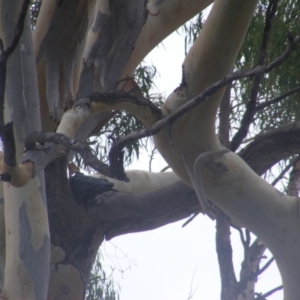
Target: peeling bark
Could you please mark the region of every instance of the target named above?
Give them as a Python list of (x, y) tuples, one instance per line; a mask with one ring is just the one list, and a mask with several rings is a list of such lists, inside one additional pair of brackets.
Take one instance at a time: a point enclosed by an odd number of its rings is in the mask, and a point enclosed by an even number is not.
[(91, 9), (92, 1), (77, 0), (69, 2), (67, 1), (62, 1), (60, 6), (56, 0), (50, 0), (48, 1), (43, 1), (33, 36), (35, 49), (37, 72), (39, 80), (39, 93), (41, 105), (41, 114), (43, 125), (43, 130), (52, 131), (56, 128), (57, 122), (62, 116), (64, 109), (70, 108), (69, 102), (74, 103), (76, 98), (76, 94), (78, 89), (78, 80), (82, 65), (83, 49), (85, 45), (86, 35), (89, 21), (87, 12)]
[[(61, 118), (63, 108), (68, 107), (68, 101), (75, 102), (77, 90), (80, 96), (84, 97), (94, 92), (115, 89), (120, 79), (130, 75), (143, 58), (161, 41), (178, 27), (210, 4), (212, 0), (182, 1), (163, 1), (155, 3), (150, 1), (147, 6), (143, 0), (135, 2), (129, 1), (120, 3), (116, 1), (99, 0), (94, 2), (77, 0), (70, 3), (63, 1), (61, 5), (57, 4), (55, 0), (43, 1), (43, 3), (34, 34), (34, 40), (39, 81), (39, 90), (41, 101), (41, 110), (44, 130), (53, 131), (57, 125), (48, 117), (49, 112), (55, 120)], [(78, 136), (82, 139), (86, 138), (103, 119), (108, 115), (104, 114), (88, 119)]]
[[(31, 179), (27, 185), (21, 188), (15, 188), (8, 184), (4, 184), (5, 220), (5, 242), (6, 250), (4, 283), (1, 296), (11, 299), (46, 299), (49, 274), (50, 250), (50, 242), (43, 173), (42, 171), (37, 178)], [(36, 75), (34, 65), (30, 20), (28, 12), (19, 45), (8, 60), (7, 69), (5, 100), (5, 122), (14, 121), (16, 152), (15, 163), (19, 162), (22, 156), (25, 134), (33, 130), (40, 130), (39, 110)], [(12, 1), (1, 1), (1, 39), (7, 45), (15, 36), (15, 28), (23, 1), (16, 0), (12, 5)], [(13, 159), (8, 162), (14, 164)]]
[(255, 285), (257, 281), (257, 276), (260, 262), (267, 247), (257, 238), (251, 245), (246, 243), (249, 241), (243, 241), (244, 247), (244, 261), (242, 262), (242, 266), (240, 274), (240, 279), (236, 287), (237, 295), (237, 300), (253, 300), (255, 291)]
[[(68, 144), (76, 135), (84, 139), (109, 117), (111, 113), (89, 115), (93, 112), (124, 108), (139, 116), (149, 128), (144, 131), (149, 135), (156, 133), (155, 141), (158, 148), (179, 177), (195, 189), (202, 200), (207, 197), (234, 219), (257, 234), (273, 252), (282, 274), (286, 300), (299, 299), (297, 288), (300, 266), (297, 259), (300, 248), (297, 232), (299, 225), (298, 199), (282, 195), (261, 179), (235, 153), (225, 153), (215, 134), (215, 116), (226, 86), (232, 79), (227, 74), (231, 71), (257, 1), (253, 0), (216, 0), (204, 28), (184, 62), (182, 83), (168, 98), (161, 111), (145, 100), (122, 92), (114, 93), (102, 93), (122, 88), (121, 80), (130, 75), (141, 60), (154, 46), (177, 27), (209, 4), (211, 0), (142, 1), (64, 1), (44, 0), (34, 37), (43, 128), (53, 132), (64, 111), (77, 99), (77, 92), (82, 97), (94, 94), (80, 101), (64, 115), (57, 131), (66, 135)], [(181, 182), (163, 189), (141, 194), (109, 192), (83, 203), (71, 192), (66, 173), (66, 158), (59, 158), (47, 167), (47, 192), (52, 239), (51, 270), (48, 299), (83, 299), (89, 273), (98, 248), (102, 241), (122, 234), (153, 229), (209, 209), (200, 200), (201, 208), (193, 190)], [(3, 295), (18, 300), (23, 292), (27, 298), (45, 299), (49, 264), (49, 236), (42, 175), (31, 180), (33, 162), (36, 173), (67, 149), (60, 146), (45, 145), (41, 156), (35, 147), (27, 149), (23, 163), (18, 165), (22, 152), (25, 131), (39, 130), (38, 117), (37, 93), (34, 88), (36, 75), (32, 67), (35, 63), (23, 54), (33, 57), (29, 43), (30, 37), (27, 27), (27, 34), (21, 42), (11, 63), (7, 89), (6, 119), (14, 119), (17, 151), (17, 161), (5, 159), (3, 171), (12, 174), (11, 184), (17, 180), (14, 171), (30, 166), (28, 179), (21, 184), (29, 183), (19, 190), (5, 183), (5, 214), (11, 217), (6, 219), (6, 242), (7, 250)], [(240, 153), (259, 174), (281, 159), (299, 152), (298, 122), (255, 138), (256, 139)], [(245, 293), (250, 300), (254, 283), (253, 274), (262, 251), (257, 247), (257, 260), (251, 261), (237, 288), (242, 298)], [(266, 66), (260, 66), (248, 72), (260, 79), (264, 72), (279, 64), (279, 60)], [(218, 79), (220, 80), (202, 100), (195, 97)], [(281, 62), (291, 53), (299, 40), (298, 36), (290, 45)], [(17, 8), (4, 2), (2, 11), (12, 13), (7, 8)], [(254, 96), (250, 119), (259, 106), (255, 106)], [(8, 18), (2, 17), (2, 22), (15, 20), (15, 14)], [(127, 103), (114, 99), (121, 94)], [(120, 189), (125, 190), (126, 185), (116, 181)], [(253, 86), (256, 93), (260, 80)], [(182, 155), (188, 159), (185, 167)], [(241, 71), (236, 78), (246, 75)], [(129, 189), (133, 192), (134, 179)], [(235, 282), (231, 273), (229, 282)], [(24, 89), (27, 82), (31, 89)], [(193, 97), (193, 103), (186, 104)], [(168, 123), (168, 128), (160, 129)], [(48, 119), (49, 112), (53, 120)], [(228, 224), (222, 228), (228, 230)]]

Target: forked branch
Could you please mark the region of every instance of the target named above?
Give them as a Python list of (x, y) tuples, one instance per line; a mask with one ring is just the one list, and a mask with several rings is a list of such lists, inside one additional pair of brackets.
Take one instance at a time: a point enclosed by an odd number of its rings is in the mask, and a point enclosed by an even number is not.
[[(256, 110), (257, 99), (261, 81), (263, 77), (263, 73), (258, 73), (253, 76), (253, 81), (251, 90), (250, 94), (250, 98), (246, 106), (246, 110), (243, 116), (241, 121), (241, 125), (239, 129), (233, 137), (229, 147), (231, 151), (235, 152), (242, 142), (243, 140), (248, 134), (249, 128), (253, 121)], [(266, 61), (267, 53), (267, 48), (270, 36), (272, 26), (272, 22), (274, 18), (277, 8), (278, 0), (270, 0), (266, 13), (265, 25), (262, 39), (260, 51), (257, 64), (260, 65), (264, 65)]]
[(298, 43), (300, 42), (300, 36), (293, 39), (289, 39), (289, 44), (287, 48), (282, 55), (267, 65), (263, 65), (255, 67), (250, 70), (243, 70), (235, 72), (231, 74), (227, 75), (220, 80), (206, 88), (200, 95), (192, 99), (169, 115), (162, 119), (156, 122), (153, 126), (131, 133), (124, 137), (118, 140), (111, 148), (109, 156), (111, 162), (115, 161), (114, 157), (118, 157), (118, 153), (125, 147), (125, 145), (143, 137), (148, 137), (157, 134), (161, 130), (168, 124), (172, 124), (175, 120), (179, 118), (189, 111), (196, 107), (198, 105), (209, 99), (209, 97), (221, 88), (225, 86), (229, 83), (240, 78), (251, 77), (255, 76), (259, 74), (264, 74), (269, 72), (284, 62), (296, 48)]
[[(79, 153), (81, 156), (85, 165), (91, 167), (102, 174), (109, 177), (114, 178), (121, 180), (128, 180), (123, 169), (123, 174), (115, 174), (111, 168), (106, 164), (100, 161), (87, 143), (84, 143), (74, 139), (69, 138), (63, 134), (58, 133), (36, 132), (31, 132), (26, 138), (26, 142), (48, 143), (53, 143), (58, 145), (62, 145), (67, 150), (72, 150)], [(35, 173), (37, 173), (46, 166), (43, 165), (35, 165)], [(47, 151), (47, 144), (44, 149), (40, 149), (40, 151)], [(28, 157), (28, 161), (30, 158), (30, 153), (24, 157)], [(33, 152), (39, 151), (38, 149), (33, 149)]]
[[(33, 133), (27, 138), (27, 142), (50, 142), (63, 145), (67, 149), (73, 150), (79, 152), (83, 157), (85, 164), (91, 166), (102, 174), (121, 180), (127, 180), (123, 169), (122, 154), (122, 150), (125, 145), (140, 138), (153, 135), (159, 132), (162, 128), (168, 124), (172, 124), (175, 120), (207, 99), (216, 91), (234, 80), (244, 77), (249, 77), (261, 73), (261, 74), (269, 72), (288, 58), (291, 53), (296, 47), (300, 40), (299, 36), (292, 40), (285, 52), (270, 64), (265, 66), (259, 66), (250, 70), (234, 72), (208, 87), (198, 96), (181, 107), (168, 116), (160, 120), (161, 114), (159, 109), (146, 99), (141, 99), (130, 94), (122, 92), (116, 93), (107, 93), (104, 95), (97, 93), (88, 98), (80, 100), (75, 106), (81, 104), (90, 105), (94, 105), (104, 104), (110, 107), (112, 102), (115, 104), (120, 102), (129, 101), (135, 106), (144, 108), (158, 121), (152, 126), (130, 134), (122, 138), (113, 145), (109, 154), (110, 166), (108, 166), (97, 159), (88, 145), (79, 142), (61, 135), (53, 133)], [(45, 164), (39, 168), (35, 165), (35, 173), (39, 172), (45, 165)], [(108, 95), (111, 101), (107, 101)], [(27, 161), (33, 161), (29, 157)], [(56, 157), (60, 154), (58, 153)]]

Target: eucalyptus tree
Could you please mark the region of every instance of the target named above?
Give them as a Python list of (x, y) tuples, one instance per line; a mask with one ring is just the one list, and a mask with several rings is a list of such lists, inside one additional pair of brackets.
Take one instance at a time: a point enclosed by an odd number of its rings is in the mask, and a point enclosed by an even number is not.
[[(222, 284), (222, 299), (253, 299), (256, 277), (259, 271), (259, 262), (267, 246), (273, 254), (281, 273), (286, 300), (299, 299), (299, 237), (298, 198), (282, 194), (260, 177), (276, 163), (294, 156), (300, 152), (299, 136), (298, 103), (292, 97), (299, 90), (298, 63), (299, 1), (215, 0), (208, 17), (183, 62), (181, 83), (160, 108), (148, 99), (132, 76), (145, 56), (162, 40), (213, 2), (209, 0), (141, 1), (76, 0), (72, 1), (43, 0), (32, 34), (28, 7), (30, 1), (1, 0), (1, 51), (0, 64), (1, 136), (4, 148), (0, 167), (4, 190), (4, 203), (0, 207), (2, 211), (1, 251), (2, 299), (83, 299), (93, 261), (102, 242), (126, 233), (153, 229), (201, 212), (217, 219), (217, 243)], [(146, 136), (153, 136), (155, 145), (175, 173), (158, 174), (139, 171), (124, 173), (124, 147)], [(113, 121), (119, 110), (125, 110), (140, 119), (145, 128), (115, 140), (109, 152), (107, 164), (98, 160), (86, 141), (90, 137), (99, 134), (107, 123)], [(236, 279), (231, 260), (231, 249), (228, 237), (230, 224), (239, 228), (244, 227), (260, 238), (250, 246), (248, 236), (244, 241), (246, 257), (240, 280)], [(109, 178), (110, 182), (77, 174), (69, 180), (67, 176), (67, 165), (74, 151), (79, 152), (84, 163)], [(297, 197), (297, 171), (289, 184)], [(120, 131), (127, 123), (122, 121), (109, 123)], [(242, 142), (249, 142), (238, 155), (233, 152), (241, 147)], [(218, 111), (219, 137), (215, 134)], [(264, 130), (253, 138), (257, 128)], [(152, 185), (151, 190), (146, 190), (150, 179)], [(297, 165), (295, 158), (290, 165)]]

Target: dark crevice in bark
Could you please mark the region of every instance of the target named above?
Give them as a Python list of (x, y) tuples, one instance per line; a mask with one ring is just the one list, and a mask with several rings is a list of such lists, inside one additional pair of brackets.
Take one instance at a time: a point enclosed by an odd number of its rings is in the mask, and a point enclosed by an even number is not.
[(7, 69), (7, 62), (9, 58), (15, 50), (18, 44), (23, 32), (25, 19), (28, 9), (30, 2), (30, 0), (24, 0), (18, 20), (17, 20), (13, 38), (9, 46), (5, 49), (3, 47), (3, 42), (0, 37), (0, 94), (0, 126), (4, 126), (4, 106), (5, 88)]
[(5, 125), (1, 127), (0, 132), (1, 139), (3, 144), (4, 157), (4, 161), (8, 166), (15, 167), (16, 165), (16, 148), (14, 136), (13, 126), (13, 122), (10, 122)]

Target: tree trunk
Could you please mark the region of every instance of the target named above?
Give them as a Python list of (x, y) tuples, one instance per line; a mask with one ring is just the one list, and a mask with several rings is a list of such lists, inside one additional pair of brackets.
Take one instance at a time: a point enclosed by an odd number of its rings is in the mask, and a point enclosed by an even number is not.
[[(49, 276), (50, 248), (50, 241), (43, 171), (22, 188), (16, 188), (7, 183), (4, 184), (5, 221), (6, 239), (6, 253), (4, 282), (1, 296), (10, 299), (46, 299)], [(34, 56), (31, 35), (30, 15), (28, 11), (22, 36), (18, 46), (8, 61), (6, 82), (5, 105), (5, 121), (14, 123), (14, 130), (16, 149), (16, 158), (19, 162), (22, 157), (25, 137), (30, 131), (41, 130), (40, 121), (39, 101), (37, 89), (37, 79), (34, 64)], [(9, 46), (15, 36), (15, 30), (23, 2), (19, 0), (1, 2), (1, 20), (2, 34), (1, 38), (5, 48)]]

